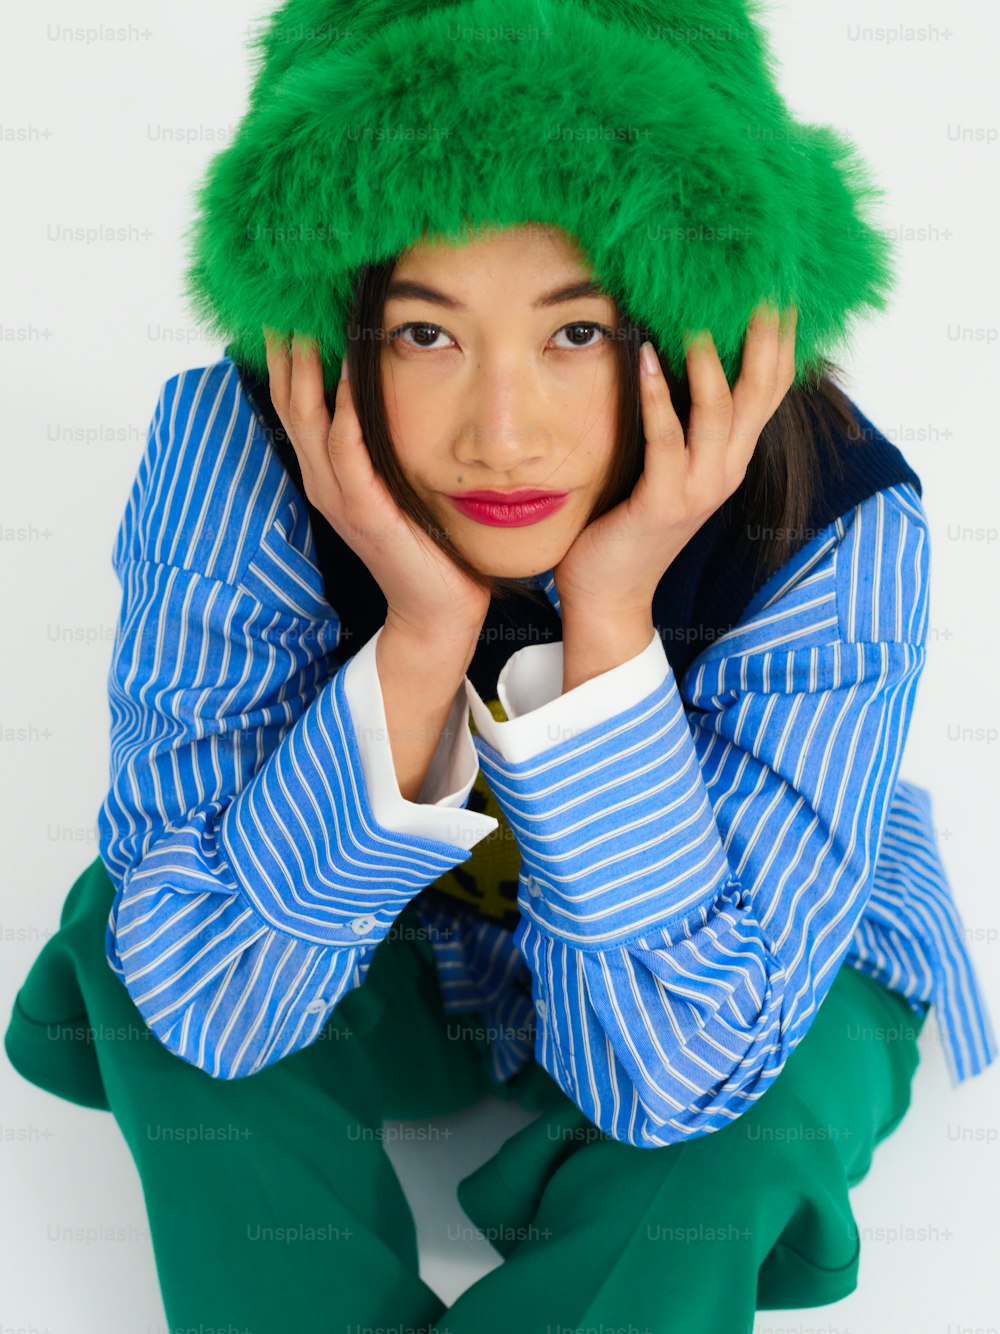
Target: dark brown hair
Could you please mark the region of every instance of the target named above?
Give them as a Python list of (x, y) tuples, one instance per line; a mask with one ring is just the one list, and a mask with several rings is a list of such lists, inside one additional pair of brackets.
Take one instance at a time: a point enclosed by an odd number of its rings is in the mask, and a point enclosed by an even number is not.
[[(722, 507), (731, 526), (732, 538), (744, 559), (754, 561), (765, 578), (781, 567), (801, 544), (816, 489), (823, 484), (813, 431), (818, 427), (830, 441), (830, 427), (835, 421), (855, 439), (861, 430), (848, 397), (832, 378), (843, 373), (826, 359), (813, 377), (789, 391), (763, 430), (742, 483)], [(460, 552), (407, 481), (394, 452), (385, 417), (380, 368), (380, 358), (386, 290), (398, 260), (391, 258), (359, 269), (348, 313), (347, 341), (349, 374), (357, 413), (374, 468), (401, 510), (426, 532), (461, 570), (501, 601), (514, 596), (528, 597), (548, 606), (546, 595), (527, 581), (481, 574)], [(588, 516), (588, 524), (628, 497), (643, 471), (644, 446), (639, 395), (639, 345), (651, 335), (616, 301), (619, 329), (616, 339), (620, 388), (616, 447), (605, 482)], [(686, 431), (691, 406), (688, 379), (676, 377), (660, 355), (675, 412)]]

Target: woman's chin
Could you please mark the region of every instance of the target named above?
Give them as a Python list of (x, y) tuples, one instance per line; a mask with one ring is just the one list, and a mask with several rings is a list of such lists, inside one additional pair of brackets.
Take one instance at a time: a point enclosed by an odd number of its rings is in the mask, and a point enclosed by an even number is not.
[(530, 549), (505, 553), (480, 551), (466, 556), (483, 577), (519, 580), (528, 583), (554, 568), (564, 556), (570, 545), (535, 542), (528, 545)]
[(503, 579), (530, 584), (541, 574), (545, 573), (552, 567), (548, 565), (539, 566), (538, 562), (491, 562), (489, 568), (484, 568), (477, 564), (478, 572), (485, 577), (495, 579)]

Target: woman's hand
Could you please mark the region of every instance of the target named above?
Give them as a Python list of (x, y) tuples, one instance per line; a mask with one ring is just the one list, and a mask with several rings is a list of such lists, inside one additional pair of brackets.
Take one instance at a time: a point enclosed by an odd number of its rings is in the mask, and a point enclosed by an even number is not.
[(276, 333), (264, 326), (271, 397), (278, 415), (295, 448), (308, 500), (362, 559), (381, 588), (388, 606), (386, 621), (415, 638), (453, 639), (463, 649), (475, 644), (489, 608), (490, 593), (469, 579), (409, 517), (404, 515), (373, 468), (354, 404), (344, 358), (332, 422), (326, 403), (321, 362), (316, 341), (293, 339), (292, 354)]
[(777, 307), (761, 302), (751, 320), (743, 349), (740, 374), (731, 392), (710, 333), (688, 346), (687, 359), (691, 404), (687, 438), (673, 408), (668, 386), (652, 347), (653, 373), (640, 366), (640, 396), (645, 445), (644, 469), (630, 496), (584, 528), (552, 573), (565, 619), (568, 607), (590, 616), (648, 615), (660, 578), (691, 537), (742, 483), (761, 431), (793, 383), (796, 307), (790, 306), (779, 324)]

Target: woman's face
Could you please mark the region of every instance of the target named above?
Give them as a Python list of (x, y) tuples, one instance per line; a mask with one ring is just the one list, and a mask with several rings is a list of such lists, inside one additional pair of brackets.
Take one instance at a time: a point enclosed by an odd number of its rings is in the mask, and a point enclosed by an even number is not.
[[(531, 225), (483, 234), (462, 245), (416, 243), (399, 259), (386, 300), (380, 358), (385, 408), (390, 435), (403, 474), (462, 554), (485, 576), (525, 578), (556, 566), (581, 530), (606, 477), (616, 444), (617, 416), (616, 311), (612, 298), (599, 294), (552, 297), (561, 289), (591, 281), (591, 273), (571, 239), (558, 229)], [(524, 526), (491, 526), (459, 511), (448, 496), (475, 490), (506, 492), (527, 487), (568, 493), (562, 507)], [(402, 283), (418, 284), (439, 294), (400, 291)]]

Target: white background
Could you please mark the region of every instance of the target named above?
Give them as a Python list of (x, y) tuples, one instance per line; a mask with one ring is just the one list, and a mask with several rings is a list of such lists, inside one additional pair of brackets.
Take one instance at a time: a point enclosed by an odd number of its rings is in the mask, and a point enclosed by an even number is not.
[[(112, 544), (162, 382), (182, 368), (207, 365), (223, 353), (193, 330), (182, 296), (183, 236), (204, 166), (232, 134), (244, 110), (249, 74), (245, 45), (250, 23), (269, 9), (248, 3), (127, 5), (17, 5), (6, 12), (2, 43), (3, 299), (0, 307), (5, 418), (0, 552), (6, 593), (2, 696), (4, 864), (1, 943), (3, 1024), (24, 974), (53, 930), (68, 886), (96, 854), (95, 819), (109, 772), (105, 683), (120, 592), (110, 565)], [(937, 831), (983, 985), (1000, 1019), (997, 865), (997, 430), (997, 220), (1000, 119), (994, 70), (1000, 24), (991, 5), (814, 1), (767, 5), (766, 20), (782, 70), (782, 90), (798, 119), (830, 123), (856, 140), (887, 193), (879, 224), (898, 231), (900, 279), (890, 312), (862, 326), (841, 361), (852, 397), (919, 473), (931, 527), (933, 562), (930, 645), (901, 773), (932, 791)], [(756, 1333), (951, 1334), (1000, 1329), (995, 1257), (1000, 1249), (1000, 1142), (958, 1140), (959, 1133), (998, 1128), (998, 1066), (953, 1092), (930, 1016), (911, 1110), (851, 1198), (863, 1239), (859, 1290), (842, 1302), (812, 1311), (759, 1313)], [(138, 1176), (112, 1116), (65, 1103), (22, 1079), (0, 1061), (3, 1099), (0, 1334), (21, 1329), (58, 1334), (162, 1334), (165, 1328)], [(423, 1275), (448, 1301), (500, 1259), (485, 1240), (446, 1243), (448, 1228), (469, 1223), (454, 1198), (454, 1185), (530, 1116), (490, 1101), (448, 1122), (457, 1132), (446, 1139), (390, 1147), (419, 1219)], [(126, 1229), (131, 1241), (91, 1244), (48, 1240), (50, 1225)], [(59, 29), (132, 25), (128, 40), (68, 39)], [(127, 240), (92, 242), (64, 238), (59, 230), (101, 226), (127, 229)], [(874, 1228), (915, 1228), (909, 1240), (880, 1242)], [(895, 28), (897, 41), (856, 30)]]

